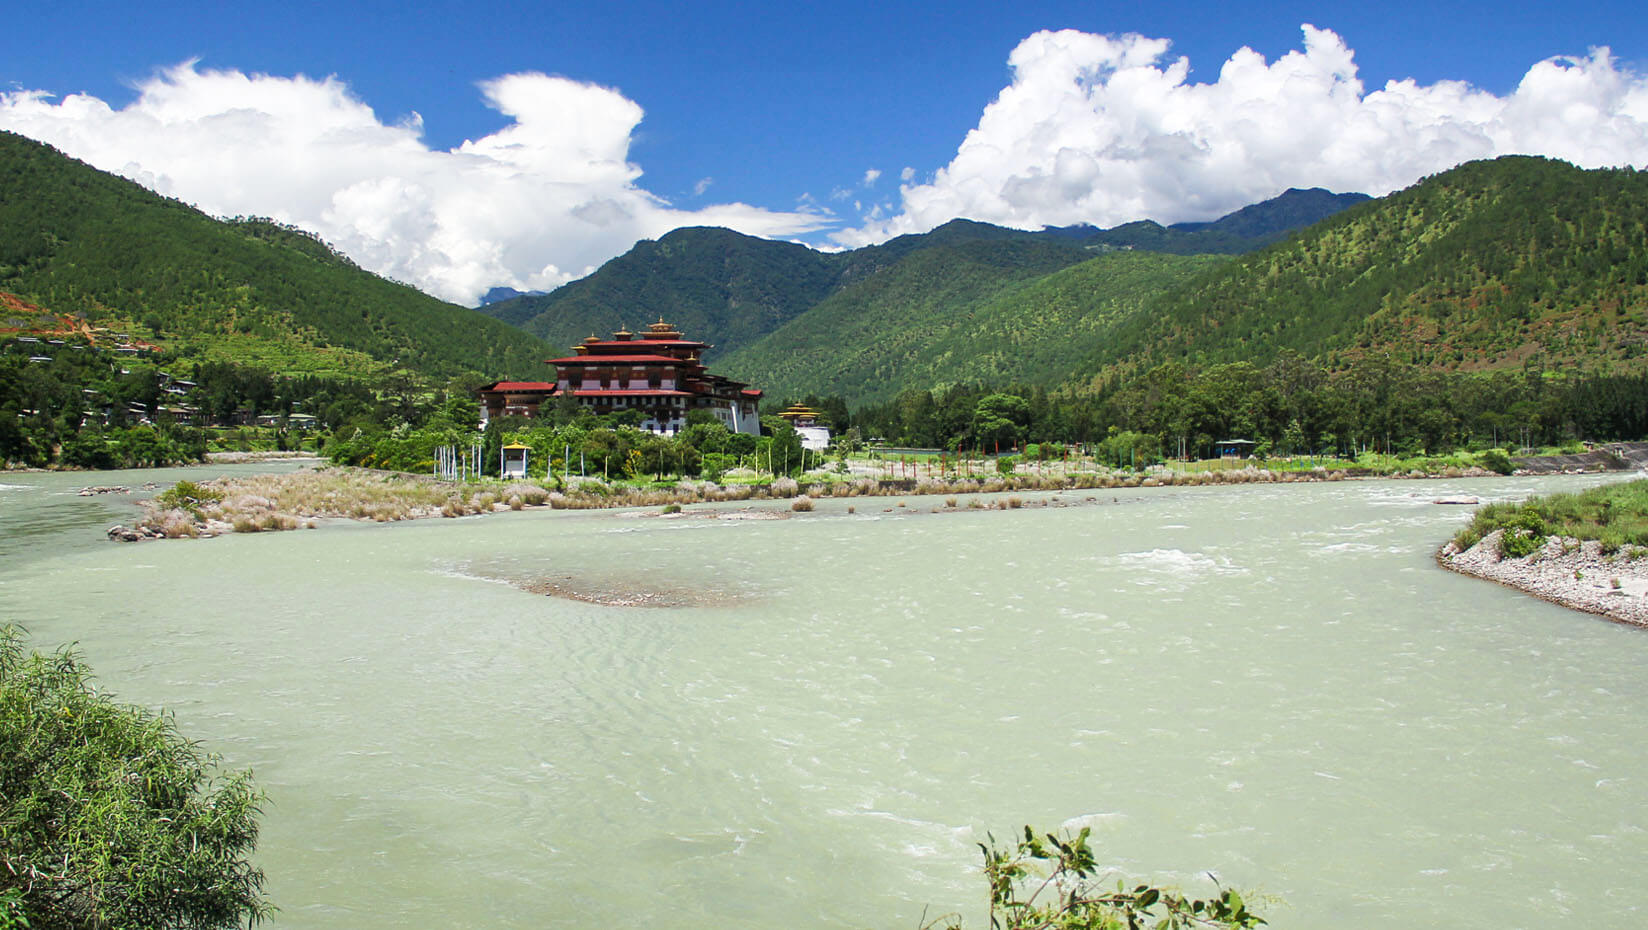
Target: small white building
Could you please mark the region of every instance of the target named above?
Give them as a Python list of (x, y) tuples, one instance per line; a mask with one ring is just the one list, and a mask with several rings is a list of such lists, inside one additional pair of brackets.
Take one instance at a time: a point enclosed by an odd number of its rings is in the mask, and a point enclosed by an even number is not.
[(831, 429), (817, 422), (818, 412), (799, 404), (794, 404), (778, 415), (791, 424), (800, 437), (803, 448), (812, 451), (823, 451), (828, 448), (831, 438)]

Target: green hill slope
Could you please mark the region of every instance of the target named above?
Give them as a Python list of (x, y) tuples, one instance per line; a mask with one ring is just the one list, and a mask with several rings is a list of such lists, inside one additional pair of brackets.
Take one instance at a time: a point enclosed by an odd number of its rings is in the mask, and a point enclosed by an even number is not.
[(1284, 349), (1335, 364), (1375, 355), (1443, 370), (1482, 370), (1531, 364), (1547, 368), (1641, 370), (1648, 353), (1648, 175), (1629, 170), (1582, 170), (1566, 164), (1527, 156), (1463, 165), (1391, 196), (1347, 210), (1289, 241), (1237, 259), (1155, 302), (1150, 311), (1121, 326), (1096, 361), (1136, 371), (1169, 359), (1211, 362), (1270, 359)]
[(12, 292), (54, 312), (120, 325), (198, 359), (230, 361), (282, 372), (363, 374), (398, 367), (436, 378), (472, 372), (496, 377), (540, 375), (549, 346), (513, 327), (363, 271), (310, 235), (266, 221), (223, 222), (67, 157), (49, 147), (10, 133), (0, 133), (0, 291)]
[(922, 249), (840, 291), (761, 341), (725, 357), (720, 365), (730, 375), (749, 379), (777, 397), (809, 393), (840, 394), (858, 403), (888, 398), (909, 387), (928, 387), (967, 380), (1043, 380), (1052, 384), (1076, 371), (1080, 356), (1071, 352), (1072, 341), (1085, 345), (1150, 295), (1217, 259), (1123, 253), (1102, 256), (1070, 267), (1082, 255), (1058, 244), (1029, 240), (983, 241)]

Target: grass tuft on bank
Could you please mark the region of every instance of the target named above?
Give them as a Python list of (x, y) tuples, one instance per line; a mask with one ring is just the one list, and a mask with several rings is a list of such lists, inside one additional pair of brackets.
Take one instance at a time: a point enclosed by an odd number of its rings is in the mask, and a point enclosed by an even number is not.
[(1502, 556), (1522, 557), (1537, 551), (1549, 536), (1599, 542), (1605, 554), (1648, 548), (1648, 478), (1574, 492), (1534, 498), (1520, 504), (1490, 504), (1477, 511), (1471, 523), (1456, 535), (1454, 542), (1459, 550), (1469, 549), (1496, 530), (1504, 530), (1501, 541)]

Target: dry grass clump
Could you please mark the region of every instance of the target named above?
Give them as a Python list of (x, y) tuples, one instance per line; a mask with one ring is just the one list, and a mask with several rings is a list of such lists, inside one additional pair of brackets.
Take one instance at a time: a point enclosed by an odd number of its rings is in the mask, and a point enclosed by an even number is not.
[(793, 497), (798, 493), (799, 485), (794, 479), (787, 477), (780, 477), (771, 482), (769, 490), (772, 497)]
[(797, 512), (811, 512), (814, 508), (813, 500), (808, 495), (802, 495), (794, 500), (791, 505), (791, 510)]
[(314, 528), (313, 521), (304, 521), (290, 515), (270, 512), (257, 517), (242, 515), (235, 518), (232, 523), (233, 531), (237, 533), (246, 533), (293, 530), (305, 527)]
[(157, 512), (154, 516), (154, 523), (145, 523), (158, 531), (168, 538), (191, 538), (199, 535), (194, 516), (186, 511), (174, 508)]
[(542, 506), (548, 501), (550, 492), (542, 486), (536, 484), (517, 482), (506, 486), (502, 493), (509, 501), (512, 509), (521, 509), (515, 506), (514, 501), (519, 500), (523, 506)]

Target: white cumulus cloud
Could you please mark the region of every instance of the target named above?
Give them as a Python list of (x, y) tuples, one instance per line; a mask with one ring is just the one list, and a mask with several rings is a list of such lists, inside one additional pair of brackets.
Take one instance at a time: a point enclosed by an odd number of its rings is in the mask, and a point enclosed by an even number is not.
[(0, 126), (50, 144), (77, 158), (193, 204), (214, 215), (266, 215), (316, 232), (367, 268), (460, 303), (473, 303), (487, 288), (549, 289), (583, 275), (636, 242), (684, 225), (720, 225), (761, 236), (795, 236), (829, 225), (829, 218), (805, 209), (779, 213), (735, 202), (684, 212), (639, 186), (640, 170), (627, 157), (643, 109), (613, 89), (537, 73), (511, 74), (479, 85), (486, 103), (512, 120), (504, 129), (449, 150), (432, 149), (422, 140), (420, 117), (386, 124), (341, 81), (200, 69), (190, 61), (159, 73), (138, 85), (136, 100), (118, 109), (93, 96), (78, 94), (58, 99), (42, 91), (0, 92)]
[(957, 216), (1024, 228), (1087, 222), (1105, 226), (1148, 217), (1165, 223), (1212, 218), (1295, 186), (1383, 195), (1467, 160), (1515, 153), (1548, 155), (1590, 167), (1648, 164), (1648, 79), (1618, 66), (1604, 47), (1583, 57), (1550, 59), (1531, 66), (1514, 92), (1500, 97), (1455, 80), (1426, 85), (1403, 79), (1368, 93), (1358, 78), (1352, 50), (1334, 32), (1304, 25), (1304, 47), (1271, 62), (1247, 47), (1229, 57), (1212, 83), (1190, 83), (1188, 59), (1168, 57), (1169, 41), (1136, 35), (1100, 36), (1071, 30), (1038, 32), (1021, 42), (1008, 58), (1013, 80), (985, 110), (952, 159), (927, 183), (915, 184), (909, 168), (902, 172), (898, 213), (834, 235), (842, 245), (856, 246), (929, 229)]

